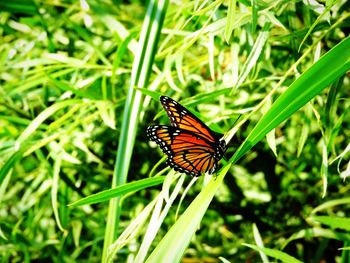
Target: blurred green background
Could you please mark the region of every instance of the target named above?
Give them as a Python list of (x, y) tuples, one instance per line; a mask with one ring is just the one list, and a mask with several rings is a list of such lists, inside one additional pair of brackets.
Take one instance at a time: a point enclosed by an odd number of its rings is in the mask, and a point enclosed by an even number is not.
[[(350, 46), (348, 37), (350, 30), (350, 7), (348, 1), (259, 1), (153, 1), (37, 1), (15, 0), (0, 3), (0, 244), (0, 262), (145, 262), (160, 262), (150, 255), (154, 251), (173, 262), (335, 262), (349, 262), (350, 234), (350, 205), (348, 177), (350, 173), (350, 74)], [(196, 114), (214, 131), (224, 135), (229, 147), (221, 166), (227, 168), (218, 176), (202, 175), (194, 184), (191, 177), (178, 174), (166, 167), (163, 155), (156, 145), (148, 141), (145, 132), (149, 124), (170, 124), (159, 103), (159, 95), (171, 96)], [(274, 111), (281, 112), (304, 97), (306, 105), (294, 106), (280, 125), (267, 118), (273, 130), (231, 167), (231, 158), (265, 113), (271, 117), (271, 105), (301, 76), (305, 77), (294, 96), (288, 96)], [(319, 58), (342, 42), (337, 51), (344, 55), (324, 62)], [(100, 194), (96, 200), (80, 206), (67, 205), (96, 193)], [(319, 94), (306, 98), (301, 91), (312, 89), (314, 84), (321, 85)], [(192, 229), (173, 234), (168, 230), (176, 224)], [(193, 200), (203, 203), (202, 214), (198, 213)], [(306, 75), (311, 66), (317, 69), (315, 75)], [(186, 211), (196, 216), (179, 217)], [(166, 242), (166, 232), (173, 243)], [(114, 192), (102, 192), (116, 187)], [(118, 196), (109, 203), (105, 201)]]

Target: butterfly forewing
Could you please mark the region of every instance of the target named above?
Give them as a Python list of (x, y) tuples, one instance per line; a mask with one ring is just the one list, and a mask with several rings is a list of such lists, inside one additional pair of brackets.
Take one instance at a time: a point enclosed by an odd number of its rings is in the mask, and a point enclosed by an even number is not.
[(172, 126), (180, 128), (185, 130), (190, 131), (206, 139), (211, 142), (215, 142), (217, 139), (214, 133), (199, 119), (176, 101), (170, 98), (165, 96), (161, 96), (160, 99), (161, 103), (167, 114), (171, 122)]

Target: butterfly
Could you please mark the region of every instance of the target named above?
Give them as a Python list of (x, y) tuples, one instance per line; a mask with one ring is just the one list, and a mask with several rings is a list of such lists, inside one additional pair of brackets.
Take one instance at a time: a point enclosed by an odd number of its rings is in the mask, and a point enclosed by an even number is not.
[(149, 126), (147, 129), (147, 136), (150, 140), (155, 142), (159, 145), (161, 149), (168, 157), (166, 163), (175, 170), (189, 175), (197, 177), (204, 173), (208, 172), (212, 175), (217, 169), (218, 161), (222, 158), (226, 150), (226, 144), (225, 140), (220, 140), (216, 134), (199, 119), (176, 101), (166, 96), (161, 96), (160, 101), (171, 122), (171, 126), (159, 125)]

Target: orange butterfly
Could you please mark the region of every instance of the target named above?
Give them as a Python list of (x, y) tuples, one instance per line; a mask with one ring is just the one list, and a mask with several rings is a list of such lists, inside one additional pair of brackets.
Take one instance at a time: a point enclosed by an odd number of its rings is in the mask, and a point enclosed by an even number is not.
[(225, 140), (221, 140), (199, 119), (173, 99), (165, 96), (161, 96), (160, 101), (168, 116), (172, 126), (158, 125), (147, 127), (147, 135), (150, 140), (156, 142), (167, 156), (167, 164), (176, 171), (182, 172), (192, 176), (199, 176), (203, 173), (208, 172), (212, 174), (216, 171), (218, 162), (223, 156), (226, 149), (226, 144)]

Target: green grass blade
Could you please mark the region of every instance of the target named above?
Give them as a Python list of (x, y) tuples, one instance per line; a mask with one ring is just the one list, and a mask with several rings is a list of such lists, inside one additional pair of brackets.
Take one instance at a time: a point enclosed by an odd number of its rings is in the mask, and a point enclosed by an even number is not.
[(225, 39), (225, 40), (228, 44), (232, 33), (233, 28), (232, 24), (233, 25), (235, 21), (235, 15), (234, 17), (236, 10), (235, 11), (236, 4), (236, 0), (229, 0), (227, 15), (227, 23), (226, 23), (224, 35)]
[(153, 251), (146, 261), (148, 263), (169, 262), (167, 263), (179, 262), (193, 235), (197, 229), (208, 207), (218, 188), (221, 184), (223, 178), (230, 168), (230, 164), (222, 169), (218, 177), (212, 179), (209, 183), (190, 205), (177, 221), (171, 228)]
[(334, 231), (334, 230), (317, 227), (313, 228), (306, 228), (299, 231), (291, 235), (283, 244), (281, 248), (282, 249), (283, 249), (289, 244), (293, 241), (297, 240), (306, 239), (310, 240), (312, 238), (320, 238), (320, 237), (342, 241), (350, 241), (350, 234), (339, 231)]
[(252, 33), (255, 33), (257, 27), (258, 15), (258, 8), (257, 4), (255, 0), (251, 0), (252, 17)]
[(314, 214), (320, 211), (321, 211), (333, 208), (333, 207), (341, 205), (346, 205), (350, 204), (350, 197), (346, 197), (344, 198), (331, 200), (324, 203), (320, 205), (315, 208), (314, 209), (311, 213), (312, 214)]
[[(135, 87), (142, 88), (146, 87), (151, 70), (165, 14), (168, 4), (168, 0), (163, 1), (150, 1), (148, 7), (140, 37), (139, 46), (139, 50), (135, 55), (131, 78), (131, 81), (124, 109), (123, 121), (121, 129), (115, 167), (113, 177), (112, 188), (122, 185), (126, 182), (128, 172), (133, 148), (135, 141), (138, 121), (141, 104), (142, 93), (136, 90)], [(106, 261), (109, 247), (115, 239), (118, 227), (121, 208), (119, 198), (115, 198), (110, 201), (103, 249), (102, 262)]]
[(339, 217), (331, 216), (313, 216), (309, 218), (312, 219), (310, 220), (316, 221), (324, 225), (326, 225), (333, 229), (338, 228), (336, 229), (341, 229), (346, 231), (350, 231), (350, 218)]
[(298, 51), (299, 52), (304, 43), (316, 26), (319, 24), (321, 19), (327, 14), (329, 14), (330, 11), (333, 5), (329, 5), (324, 9), (323, 13), (318, 16), (318, 17), (311, 26), (308, 31), (305, 35), (299, 46)]
[[(34, 89), (36, 86), (41, 85), (45, 85), (43, 84), (47, 82), (48, 75), (46, 74), (35, 74), (35, 75), (28, 78), (18, 83), (17, 83), (11, 87), (11, 85), (8, 89), (8, 95), (12, 95), (17, 94), (28, 92), (28, 90)], [(64, 69), (57, 71), (53, 72), (49, 72), (50, 76), (50, 77), (55, 78), (63, 77), (64, 76), (71, 73), (76, 70), (73, 68), (67, 68), (69, 69)], [(26, 66), (28, 63), (23, 63), (23, 67), (27, 67)]]
[[(259, 247), (263, 248), (264, 246), (263, 241), (260, 234), (258, 229), (256, 225), (257, 224), (253, 224), (253, 235), (256, 243), (258, 247)], [(264, 253), (263, 251), (259, 251), (260, 256), (263, 263), (267, 263), (269, 262), (267, 257)]]
[(158, 176), (160, 177), (156, 177), (148, 178), (124, 184), (115, 188), (103, 191), (86, 197), (69, 204), (69, 206), (79, 206), (98, 203), (110, 200), (112, 198), (127, 194), (133, 192), (139, 191), (146, 188), (161, 184), (164, 181), (165, 177), (163, 176)]
[(38, 11), (34, 1), (20, 0), (15, 0), (11, 1), (1, 1), (0, 4), (0, 10), (3, 12), (17, 13), (31, 15), (37, 15), (38, 13)]
[(237, 85), (233, 87), (234, 90), (236, 87), (241, 85), (246, 79), (248, 75), (256, 64), (261, 54), (269, 36), (270, 24), (268, 21), (264, 26), (263, 30), (260, 32), (252, 49), (252, 50), (242, 68), (242, 70), (239, 76)]
[(71, 20), (70, 19), (63, 16), (63, 18), (65, 18), (67, 23), (72, 25), (72, 27), (78, 35), (88, 43), (90, 47), (94, 49), (95, 52), (101, 61), (106, 65), (111, 66), (110, 62), (109, 61), (103, 53), (101, 52), (100, 47), (96, 46), (93, 42), (91, 35), (91, 32), (90, 32), (83, 27), (82, 28), (79, 24), (75, 23)]
[(301, 154), (306, 141), (308, 137), (310, 126), (310, 118), (312, 110), (311, 105), (307, 104), (309, 105), (306, 105), (305, 114), (303, 122), (303, 126), (301, 131), (300, 138), (298, 143), (298, 147), (297, 156), (299, 157)]
[[(161, 200), (157, 203), (150, 220), (147, 230), (145, 234), (139, 250), (135, 258), (135, 263), (144, 262), (150, 248), (154, 239), (159, 231), (162, 224), (165, 219), (183, 187), (185, 176), (181, 176), (179, 180), (178, 179), (174, 188), (170, 194), (169, 192), (170, 182), (168, 182), (172, 180), (168, 180), (164, 183), (162, 192), (160, 195), (165, 199)], [(163, 207), (163, 202), (165, 203)]]
[(54, 164), (53, 169), (53, 176), (51, 188), (51, 202), (56, 222), (59, 229), (63, 232), (64, 228), (61, 223), (58, 206), (59, 208), (58, 198), (59, 180), (59, 176), (61, 168), (62, 161), (61, 157), (61, 153), (57, 153), (56, 155)]
[(57, 79), (52, 77), (53, 76), (48, 75), (49, 78), (52, 83), (53, 84), (63, 91), (69, 91), (81, 98), (85, 98), (93, 100), (97, 100), (102, 99), (100, 95), (100, 94), (82, 90), (71, 86)]
[(3, 181), (7, 175), (14, 166), (17, 161), (22, 158), (22, 156), (26, 148), (22, 148), (24, 147), (21, 148), (13, 153), (8, 159), (2, 167), (1, 166), (0, 173), (0, 183), (1, 185)]
[(303, 106), (330, 84), (339, 78), (347, 71), (350, 69), (350, 36), (341, 42), (323, 56), (311, 67), (306, 71), (275, 101), (270, 109), (257, 124), (244, 142), (233, 156), (230, 161), (234, 162), (238, 160), (270, 131), (290, 116), (296, 111)]
[(71, 105), (75, 105), (77, 103), (82, 101), (77, 99), (73, 99), (71, 100), (67, 100), (59, 102), (58, 102), (47, 108), (38, 115), (27, 127), (18, 138), (16, 142), (16, 148), (17, 148), (36, 131), (43, 122), (53, 114), (59, 110), (67, 107)]
[(244, 245), (253, 249), (257, 251), (260, 251), (269, 256), (282, 261), (282, 262), (289, 263), (301, 263), (303, 262), (299, 260), (294, 257), (291, 256), (286, 253), (282, 252), (278, 250), (267, 248), (263, 248), (253, 245), (248, 244), (244, 244)]

